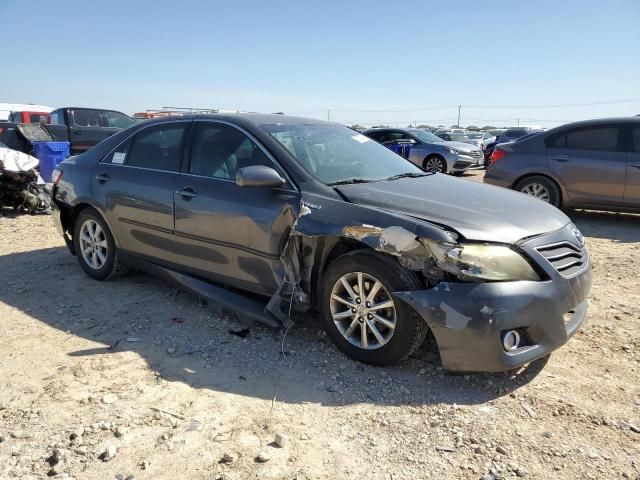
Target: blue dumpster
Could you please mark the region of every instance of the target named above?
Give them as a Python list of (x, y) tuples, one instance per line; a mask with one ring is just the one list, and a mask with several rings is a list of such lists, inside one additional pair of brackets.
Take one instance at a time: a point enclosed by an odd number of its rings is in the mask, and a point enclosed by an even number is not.
[(386, 145), (389, 149), (402, 156), (408, 159), (410, 154), (411, 149), (413, 144), (409, 142), (395, 142)]
[(70, 155), (70, 142), (37, 141), (33, 141), (32, 143), (35, 156), (39, 160), (40, 174), (46, 183), (50, 183), (52, 174), (55, 167)]

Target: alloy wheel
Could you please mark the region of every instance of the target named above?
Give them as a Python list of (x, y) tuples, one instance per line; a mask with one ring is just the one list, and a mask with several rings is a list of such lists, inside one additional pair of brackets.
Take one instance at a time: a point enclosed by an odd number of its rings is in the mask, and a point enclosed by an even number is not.
[(543, 185), (538, 183), (529, 183), (521, 188), (521, 192), (532, 196), (549, 203), (551, 198), (550, 193), (547, 188)]
[(434, 157), (427, 159), (426, 163), (425, 168), (427, 171), (436, 173), (440, 172), (440, 173), (444, 171), (444, 165), (443, 160), (437, 157)]
[(397, 322), (396, 306), (390, 294), (380, 281), (371, 275), (361, 272), (352, 272), (344, 275), (338, 279), (331, 292), (330, 307), (332, 318), (340, 334), (353, 345), (360, 348), (370, 350), (377, 349), (388, 343), (394, 334)]
[(94, 219), (87, 219), (82, 225), (80, 229), (80, 241), (81, 253), (86, 264), (92, 269), (97, 270), (103, 267), (107, 260), (108, 246), (106, 235), (101, 226)]

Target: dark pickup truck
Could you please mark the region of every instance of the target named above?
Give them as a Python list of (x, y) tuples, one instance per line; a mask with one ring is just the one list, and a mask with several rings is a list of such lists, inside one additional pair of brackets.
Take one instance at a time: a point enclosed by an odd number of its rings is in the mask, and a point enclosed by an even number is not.
[[(43, 126), (53, 141), (69, 141), (71, 145), (71, 154), (80, 154), (117, 132), (135, 123), (133, 119), (120, 112), (100, 109), (69, 107), (56, 109), (50, 113), (50, 123)], [(0, 140), (10, 148), (27, 153), (32, 152), (31, 141), (36, 139), (25, 137), (24, 130), (20, 128), (20, 123), (0, 122)]]
[(120, 112), (108, 110), (84, 108), (68, 107), (54, 110), (50, 114), (50, 123), (46, 127), (56, 141), (70, 141), (72, 154), (82, 153), (103, 140), (136, 122), (132, 118)]

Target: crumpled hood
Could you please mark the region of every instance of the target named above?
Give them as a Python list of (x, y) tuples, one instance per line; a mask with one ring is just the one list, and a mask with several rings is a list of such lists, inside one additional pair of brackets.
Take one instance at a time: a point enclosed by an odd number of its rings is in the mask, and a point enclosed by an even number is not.
[(441, 173), (429, 176), (359, 184), (340, 185), (336, 188), (352, 203), (380, 208), (397, 213), (404, 214), (449, 227), (470, 240), (510, 243), (514, 243), (521, 239), (557, 230), (568, 224), (571, 220), (559, 210), (543, 201), (503, 188), (455, 178)]

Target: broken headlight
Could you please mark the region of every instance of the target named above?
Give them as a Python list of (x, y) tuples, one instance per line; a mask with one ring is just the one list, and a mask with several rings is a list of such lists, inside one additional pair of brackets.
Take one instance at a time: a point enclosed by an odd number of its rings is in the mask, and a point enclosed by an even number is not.
[(527, 280), (536, 281), (541, 279), (529, 263), (519, 254), (507, 246), (484, 244), (451, 244), (425, 239), (420, 239), (432, 254), (437, 265), (442, 269), (463, 279), (486, 281), (508, 281)]

